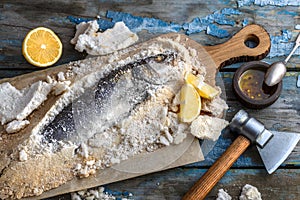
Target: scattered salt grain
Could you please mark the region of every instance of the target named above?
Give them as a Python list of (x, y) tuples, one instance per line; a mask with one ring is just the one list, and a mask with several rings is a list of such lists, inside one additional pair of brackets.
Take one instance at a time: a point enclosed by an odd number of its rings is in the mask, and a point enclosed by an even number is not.
[(166, 145), (164, 146), (169, 146), (170, 144), (168, 140), (163, 136), (160, 136), (159, 140), (161, 144)]
[(81, 149), (80, 155), (85, 158), (88, 158), (89, 154), (88, 150), (88, 146), (84, 143), (83, 143), (79, 146), (81, 147), (80, 151)]
[(246, 184), (242, 189), (241, 196), (240, 194), (239, 200), (262, 200), (261, 195), (261, 194), (256, 187), (253, 186), (249, 184)]
[(100, 186), (100, 187), (92, 189), (89, 189), (71, 193), (71, 199), (74, 200), (117, 200), (115, 199), (124, 200), (133, 199), (133, 194), (128, 192), (123, 194), (122, 193), (122, 197), (117, 197), (113, 195), (106, 192), (104, 187)]
[(223, 189), (219, 189), (218, 191), (218, 195), (216, 199), (217, 200), (230, 200), (233, 198)]
[(18, 121), (20, 120), (15, 120), (9, 123), (5, 126), (6, 128), (6, 132), (9, 133), (15, 133), (26, 127), (26, 126), (31, 123), (27, 120)]
[(21, 150), (19, 153), (19, 159), (20, 161), (24, 161), (28, 160), (28, 154), (24, 151), (26, 150)]
[(57, 75), (57, 80), (60, 81), (65, 81), (66, 80), (65, 77), (64, 72), (59, 72)]

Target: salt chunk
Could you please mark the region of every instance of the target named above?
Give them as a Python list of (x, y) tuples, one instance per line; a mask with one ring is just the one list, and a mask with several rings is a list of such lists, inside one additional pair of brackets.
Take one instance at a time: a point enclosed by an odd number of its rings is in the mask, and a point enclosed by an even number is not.
[(80, 196), (81, 195), (75, 194), (77, 193), (72, 193), (71, 195), (71, 199), (74, 200), (82, 200)]
[(46, 82), (50, 84), (52, 84), (56, 81), (52, 79), (54, 78), (52, 78), (48, 75), (46, 78)]
[(216, 199), (217, 200), (230, 200), (233, 198), (225, 191), (223, 190), (225, 189), (219, 189), (218, 191), (218, 195)]
[(87, 158), (88, 158), (89, 154), (88, 150), (88, 146), (84, 143), (82, 143), (81, 146), (81, 152), (80, 152), (82, 157)]
[(239, 200), (262, 200), (261, 195), (261, 194), (256, 187), (253, 186), (249, 184), (247, 184), (242, 188), (242, 192), (239, 198)]
[(87, 191), (81, 190), (83, 191), (78, 191), (77, 193), (82, 196), (84, 196), (86, 192)]
[(216, 117), (220, 117), (223, 116), (224, 112), (224, 111), (228, 109), (228, 107), (225, 101), (219, 97), (217, 97), (212, 100), (212, 101), (205, 100), (203, 97), (202, 106), (201, 110), (207, 112), (211, 113), (212, 115)]
[(101, 160), (99, 160), (95, 162), (95, 164), (96, 168), (100, 168), (102, 163)]
[(62, 81), (64, 82), (58, 82), (54, 85), (53, 90), (54, 95), (59, 95), (69, 90), (69, 85), (71, 84), (67, 81)]
[(208, 115), (201, 115), (198, 117), (192, 122), (191, 127), (191, 134), (200, 139), (207, 139), (211, 140), (216, 141), (219, 137), (223, 128), (225, 128), (228, 124), (229, 123), (225, 120), (219, 118), (207, 116)]
[(36, 187), (36, 188), (33, 189), (34, 196), (35, 194), (36, 196), (39, 195), (43, 193), (43, 189), (39, 188)]
[(174, 140), (168, 129), (168, 127), (166, 127), (164, 131), (165, 133), (166, 138), (167, 138), (170, 143), (173, 143), (173, 139)]
[(161, 144), (166, 145), (164, 146), (169, 146), (170, 144), (168, 140), (163, 136), (160, 136), (159, 140)]
[(22, 121), (37, 108), (46, 100), (48, 95), (52, 88), (52, 85), (46, 82), (39, 81), (34, 83), (29, 87), (22, 90), (17, 89), (9, 83), (7, 82), (0, 84), (0, 92), (1, 90), (0, 97), (0, 120), (2, 125), (8, 122), (12, 121), (16, 119)]
[[(138, 36), (134, 33), (130, 31), (126, 25), (122, 22), (117, 22), (112, 29), (108, 29), (102, 33), (98, 32), (99, 26), (96, 20), (95, 21), (88, 23), (83, 24), (80, 28), (81, 34), (76, 33), (74, 38), (71, 40), (72, 44), (76, 42), (75, 49), (82, 53), (85, 50), (88, 54), (93, 55), (105, 55), (116, 51), (117, 50), (123, 49), (133, 44), (138, 40)], [(82, 31), (83, 28), (86, 28), (86, 30)], [(76, 38), (78, 34), (78, 39)]]
[(78, 37), (83, 34), (85, 34), (89, 35), (97, 32), (99, 28), (99, 26), (97, 22), (97, 20), (92, 20), (94, 21), (85, 22), (79, 23), (81, 24), (76, 25), (76, 32), (74, 38), (69, 42), (72, 44), (76, 44), (78, 40)]
[(89, 175), (89, 170), (88, 166), (85, 166), (84, 168), (80, 170), (80, 175), (84, 177), (88, 177)]
[(9, 133), (15, 133), (21, 130), (29, 124), (31, 123), (27, 120), (18, 121), (20, 120), (15, 120), (11, 122), (6, 125), (6, 132)]
[(120, 163), (120, 159), (112, 157), (111, 160), (112, 165), (113, 164), (117, 164)]
[(95, 196), (93, 195), (85, 197), (85, 200), (95, 200)]
[(60, 72), (57, 74), (57, 78), (59, 78), (56, 80), (61, 81), (65, 81), (66, 80), (65, 77), (64, 72)]
[(74, 169), (74, 170), (79, 171), (82, 167), (82, 166), (79, 162), (78, 165), (77, 163)]
[(88, 160), (90, 161), (86, 161), (86, 165), (91, 166), (95, 164), (95, 160)]
[(101, 193), (103, 193), (105, 190), (105, 188), (103, 187), (99, 187), (98, 191)]
[(100, 198), (99, 192), (96, 190), (90, 190), (90, 193), (95, 196), (96, 199)]
[(174, 144), (179, 144), (183, 142), (183, 141), (187, 136), (187, 134), (185, 132), (179, 131), (174, 135)]
[(25, 150), (21, 150), (19, 153), (19, 159), (20, 161), (24, 161), (28, 160), (28, 155)]

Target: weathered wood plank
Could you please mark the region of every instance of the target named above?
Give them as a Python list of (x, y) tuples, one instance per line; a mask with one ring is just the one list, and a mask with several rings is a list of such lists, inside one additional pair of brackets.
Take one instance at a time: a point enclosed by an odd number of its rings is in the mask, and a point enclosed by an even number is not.
[[(300, 169), (280, 169), (271, 175), (266, 174), (266, 171), (261, 169), (233, 169), (228, 171), (218, 184), (213, 189), (207, 197), (206, 200), (214, 200), (216, 197), (219, 189), (223, 188), (232, 196), (234, 200), (238, 199), (242, 187), (246, 184), (250, 184), (257, 187), (261, 194), (263, 199), (269, 200), (270, 199), (283, 200), (287, 199), (292, 200), (298, 200), (300, 195), (299, 183), (300, 183)], [(126, 191), (133, 194), (132, 198), (136, 200), (177, 200), (181, 199), (183, 196), (196, 181), (204, 174), (206, 170), (193, 168), (189, 169), (178, 168), (169, 170), (144, 176), (120, 182), (110, 184), (105, 186), (106, 189), (117, 197), (125, 197), (121, 195)], [(61, 197), (55, 197), (48, 200), (56, 200)], [(69, 195), (65, 195), (62, 199), (68, 199)]]
[[(1, 0), (0, 5), (0, 78), (11, 77), (40, 69), (27, 63), (23, 57), (21, 51), (22, 40), (30, 29), (40, 26), (45, 26), (54, 30), (60, 37), (64, 46), (63, 55), (57, 65), (84, 58), (86, 54), (77, 52), (69, 42), (75, 31), (75, 24), (68, 20), (66, 16), (93, 18), (98, 15), (105, 16), (107, 10), (126, 12), (136, 16), (153, 17), (169, 22), (182, 23), (189, 22), (196, 17), (204, 18), (224, 8), (236, 8), (242, 13), (238, 15), (230, 15), (229, 18), (237, 23), (233, 26), (216, 24), (232, 34), (238, 31), (242, 26), (243, 20), (247, 19), (250, 23), (256, 23), (264, 26), (271, 36), (282, 36), (282, 30), (291, 30), (292, 36), (287, 42), (293, 41), (300, 30), (295, 30), (295, 25), (300, 24), (299, 7), (295, 6), (265, 6), (261, 7), (256, 5), (237, 7), (237, 1), (233, 0), (225, 1), (196, 1), (192, 0), (184, 1), (131, 1), (127, 0), (117, 1), (96, 0), (86, 1), (55, 0), (50, 2), (45, 1)], [(299, 199), (300, 167), (300, 143), (284, 164), (274, 175), (267, 176), (255, 147), (250, 148), (236, 163), (206, 199), (214, 199), (218, 189), (223, 188), (227, 189), (234, 199), (238, 199), (241, 186), (247, 183), (257, 186), (262, 193), (263, 199)], [(205, 171), (222, 153), (230, 144), (234, 136), (229, 133), (224, 133), (223, 137), (219, 140), (212, 152), (208, 156), (206, 161), (171, 170), (166, 171), (108, 185), (107, 188), (117, 192), (128, 191), (134, 193), (134, 199), (180, 199), (184, 194)], [(287, 131), (299, 131), (300, 111), (299, 96), (300, 89), (296, 87), (296, 79), (299, 74), (300, 62), (300, 56), (293, 56), (288, 64), (289, 70), (298, 72), (289, 74), (284, 79), (284, 88), (281, 96), (277, 102), (268, 108), (261, 110), (246, 110), (258, 119), (265, 123), (266, 127), (272, 130)], [(236, 111), (243, 107), (236, 99), (231, 88), (231, 80), (233, 73), (223, 73), (228, 103), (230, 107), (226, 119), (230, 120)], [(220, 39), (209, 35), (204, 32), (189, 35), (191, 38), (204, 45), (212, 45), (224, 42), (229, 38)], [(286, 49), (291, 48), (283, 46), (283, 52), (276, 48), (275, 52), (282, 55), (263, 60), (270, 63), (283, 59), (285, 55), (289, 53)], [(143, 32), (138, 34), (143, 41), (156, 35)], [(221, 70), (231, 72), (241, 64), (236, 64)], [(70, 199), (67, 194), (65, 199)]]
[[(95, 1), (55, 1), (50, 3), (28, 0), (30, 1), (1, 1), (0, 6), (0, 68), (10, 68), (22, 69), (27, 68), (36, 69), (26, 62), (21, 53), (21, 49), (22, 41), (28, 31), (33, 28), (39, 26), (45, 26), (54, 30), (60, 37), (64, 46), (64, 50), (63, 55), (57, 65), (65, 63), (74, 60), (82, 59), (85, 55), (75, 51), (73, 46), (69, 42), (74, 35), (75, 25), (67, 19), (68, 15), (89, 18), (94, 18), (98, 15), (105, 16), (107, 10), (111, 10), (129, 13), (138, 16), (159, 18), (167, 22), (172, 22), (180, 24), (191, 22), (196, 17), (204, 18), (226, 7), (236, 8), (236, 1), (217, 1), (212, 3), (209, 1), (203, 1), (198, 2), (192, 1), (178, 1), (170, 3), (166, 1)], [(251, 23), (256, 23), (260, 24), (266, 28), (270, 35), (280, 35), (282, 29), (290, 30), (293, 34), (293, 40), (297, 32), (293, 27), (300, 22), (297, 13), (297, 7), (274, 7), (266, 6), (262, 8), (253, 10), (247, 7), (238, 8), (241, 14), (227, 16), (236, 23), (233, 27), (227, 25), (221, 26), (232, 34), (236, 32), (241, 28), (243, 19), (245, 19)], [(228, 38), (222, 39), (207, 35), (204, 31), (200, 33), (190, 35), (190, 37), (204, 45), (211, 45), (226, 42)], [(298, 67), (300, 61), (299, 57), (293, 57), (288, 67)], [(278, 61), (281, 57), (266, 60), (270, 62)], [(145, 34), (141, 33), (141, 40), (145, 39)], [(153, 33), (146, 36), (153, 37)]]

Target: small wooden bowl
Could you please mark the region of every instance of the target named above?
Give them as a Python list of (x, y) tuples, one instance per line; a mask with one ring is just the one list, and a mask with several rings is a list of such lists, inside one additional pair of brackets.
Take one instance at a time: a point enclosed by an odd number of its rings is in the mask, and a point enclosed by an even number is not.
[(233, 89), (237, 97), (242, 104), (249, 108), (259, 109), (264, 108), (271, 105), (272, 104), (278, 99), (281, 93), (282, 87), (282, 81), (276, 85), (271, 87), (264, 85), (262, 86), (264, 89), (269, 91), (269, 97), (268, 97), (264, 99), (253, 99), (246, 95), (242, 90), (240, 84), (240, 79), (243, 74), (244, 73), (249, 70), (257, 70), (261, 71), (265, 73), (270, 65), (266, 63), (259, 61), (253, 61), (244, 64), (239, 68), (237, 70), (234, 75), (232, 86), (233, 84)]

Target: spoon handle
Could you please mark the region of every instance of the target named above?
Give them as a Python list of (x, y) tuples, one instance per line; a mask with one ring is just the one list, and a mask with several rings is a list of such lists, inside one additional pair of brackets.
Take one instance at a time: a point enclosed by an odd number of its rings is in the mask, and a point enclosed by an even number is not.
[(295, 42), (295, 45), (293, 49), (288, 56), (284, 61), (284, 63), (287, 63), (288, 61), (296, 50), (300, 45), (300, 33), (299, 33)]

